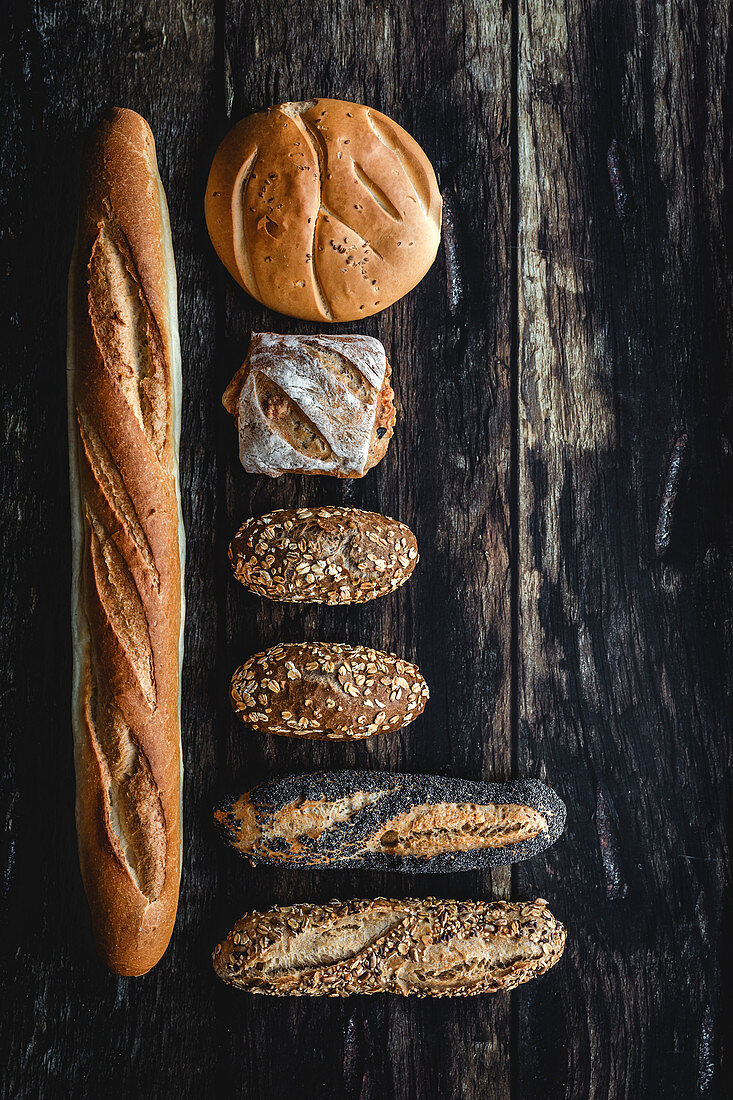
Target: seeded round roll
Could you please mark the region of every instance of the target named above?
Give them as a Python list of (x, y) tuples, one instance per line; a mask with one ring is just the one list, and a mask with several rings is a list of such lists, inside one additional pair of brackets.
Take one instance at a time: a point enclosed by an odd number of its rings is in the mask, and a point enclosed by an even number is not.
[(333, 901), (326, 905), (302, 904), (246, 914), (213, 953), (214, 972), (227, 983), (252, 993), (303, 996), (340, 996), (381, 993), (443, 997), (475, 995), (511, 989), (548, 971), (563, 954), (566, 932), (541, 898), (529, 903), (425, 900), (376, 900)]
[(363, 603), (393, 591), (409, 579), (418, 561), (417, 543), (414, 534), (402, 523), (379, 514), (346, 507), (318, 507), (274, 511), (266, 515), (248, 519), (237, 532), (229, 547), (229, 558), (234, 574), (240, 582), (259, 595), (277, 601), (332, 604)]
[(230, 695), (234, 709), (246, 724), (261, 732), (320, 740), (354, 740), (394, 731), (414, 720), (423, 710), (429, 694), (428, 687), (416, 666), (395, 656), (362, 646), (316, 642), (279, 645), (252, 657), (236, 670), (232, 678)]
[(472, 870), (521, 861), (549, 847), (562, 834), (567, 808), (553, 790), (535, 779), (496, 784), (439, 776), (344, 770), (310, 775), (293, 775), (266, 782), (215, 808), (215, 817), (227, 842), (253, 865), (285, 864), (296, 867), (340, 867), (429, 872)]

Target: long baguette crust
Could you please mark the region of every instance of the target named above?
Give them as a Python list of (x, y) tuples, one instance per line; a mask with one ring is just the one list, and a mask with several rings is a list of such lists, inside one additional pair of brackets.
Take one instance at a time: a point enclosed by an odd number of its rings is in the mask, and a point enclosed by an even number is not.
[(564, 830), (566, 807), (552, 789), (534, 779), (498, 784), (438, 776), (343, 770), (339, 772), (293, 775), (260, 784), (249, 792), (216, 807), (215, 818), (226, 841), (253, 865), (281, 864), (293, 867), (364, 868), (418, 872), (450, 872), (480, 869), (524, 860), (551, 846)]
[(326, 905), (302, 904), (246, 914), (213, 953), (214, 970), (225, 982), (252, 993), (303, 996), (341, 996), (378, 993), (443, 997), (475, 995), (513, 988), (548, 971), (563, 954), (566, 932), (541, 899), (530, 903), (423, 900), (376, 900), (333, 901)]
[(72, 621), (74, 648), (73, 720), (77, 784), (76, 810), (80, 863), (99, 953), (109, 967), (121, 975), (144, 974), (160, 959), (170, 939), (176, 914), (181, 865), (181, 759), (179, 699), (183, 611), (182, 574), (183, 537), (178, 487), (181, 375), (177, 325), (176, 284), (167, 208), (157, 168), (154, 140), (146, 122), (131, 110), (113, 109), (92, 136), (84, 164), (77, 237), (69, 280), (68, 379), (73, 562)]

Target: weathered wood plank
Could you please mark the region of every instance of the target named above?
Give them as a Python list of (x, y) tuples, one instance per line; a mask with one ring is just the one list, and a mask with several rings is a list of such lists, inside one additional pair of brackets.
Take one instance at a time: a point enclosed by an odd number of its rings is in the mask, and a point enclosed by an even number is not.
[[(519, 996), (518, 1074), (521, 1096), (609, 1097), (723, 1095), (724, 1084), (711, 1075), (724, 1035), (715, 1032), (720, 992), (722, 902), (728, 856), (724, 828), (731, 708), (725, 685), (730, 665), (730, 461), (722, 456), (720, 408), (730, 385), (731, 310), (730, 227), (725, 202), (730, 152), (726, 112), (728, 12), (726, 3), (566, 3), (520, 0), (519, 52), (520, 328), (520, 626), (518, 771), (538, 763), (569, 804), (567, 839), (543, 860), (517, 869), (518, 893), (547, 895), (570, 927), (568, 957), (547, 979)], [(671, 442), (684, 426), (691, 432), (691, 487), (680, 501), (668, 559), (656, 560), (654, 542), (661, 481)], [(611, 153), (617, 200), (605, 164), (614, 137), (622, 150)]]
[[(328, 95), (369, 103), (398, 120), (424, 146), (453, 197), (458, 257), (466, 287), (462, 301), (448, 294), (443, 253), (425, 281), (403, 301), (361, 326), (343, 326), (380, 337), (393, 365), (399, 421), (386, 459), (362, 481), (342, 483), (327, 479), (254, 479), (238, 467), (233, 427), (222, 424), (221, 462), (227, 464), (227, 535), (246, 517), (276, 506), (342, 501), (394, 515), (414, 527), (422, 559), (409, 585), (388, 598), (354, 609), (274, 606), (252, 597), (225, 576), (221, 591), (226, 623), (222, 675), (245, 656), (276, 641), (318, 638), (375, 645), (417, 659), (432, 689), (424, 717), (396, 736), (359, 745), (319, 745), (258, 738), (223, 716), (218, 774), (222, 784), (246, 785), (264, 774), (352, 765), (469, 775), (510, 774), (508, 501), (509, 491), (510, 17), (495, 5), (452, 3), (435, 7), (428, 35), (423, 4), (347, 2), (321, 10), (301, 1), (286, 8), (259, 0), (247, 8), (229, 2), (224, 34), (232, 120), (274, 102)], [(392, 1097), (479, 1095), (505, 1099), (510, 1089), (510, 1004), (508, 998), (438, 1004), (373, 1000), (292, 1007), (234, 996), (226, 1002), (232, 1021), (230, 1063), (242, 1065), (254, 1097), (287, 1095), (292, 1070), (273, 1054), (286, 1028), (305, 1094)], [(331, 896), (418, 893), (490, 896), (509, 892), (509, 875), (440, 877), (249, 871), (227, 856), (220, 931), (249, 906)], [(215, 381), (220, 390), (243, 358), (250, 330), (307, 331), (310, 326), (271, 314), (251, 303), (221, 271), (221, 289), (226, 295), (225, 349)]]
[[(208, 937), (203, 933), (214, 893), (213, 869), (206, 855), (210, 841), (198, 822), (213, 780), (214, 709), (209, 677), (216, 634), (213, 594), (216, 460), (209, 374), (215, 350), (211, 279), (206, 265), (202, 202), (206, 166), (201, 147), (213, 113), (214, 5), (206, 0), (171, 0), (142, 6), (87, 0), (81, 3), (12, 4), (3, 103), (12, 113), (1, 167), (11, 229), (8, 256), (11, 327), (4, 377), (8, 456), (18, 471), (3, 488), (3, 590), (4, 640), (9, 678), (4, 725), (11, 739), (2, 778), (8, 785), (10, 810), (5, 841), (10, 853), (4, 885), (9, 913), (2, 940), (15, 1007), (3, 1012), (3, 1086), (8, 1096), (171, 1095), (182, 1071), (192, 1095), (204, 1095), (216, 1072), (215, 1016), (207, 970)], [(162, 964), (143, 980), (117, 981), (95, 961), (76, 855), (70, 700), (70, 572), (65, 395), (66, 279), (75, 226), (80, 153), (85, 130), (113, 103), (138, 109), (152, 125), (171, 212), (178, 273), (185, 388), (182, 464), (183, 501), (189, 533), (187, 660), (184, 683), (186, 841), (183, 898), (173, 942)]]

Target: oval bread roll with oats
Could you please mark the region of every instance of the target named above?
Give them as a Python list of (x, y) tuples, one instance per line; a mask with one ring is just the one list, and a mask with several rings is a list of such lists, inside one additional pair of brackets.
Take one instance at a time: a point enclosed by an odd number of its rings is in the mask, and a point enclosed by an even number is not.
[(427, 685), (416, 666), (393, 655), (361, 646), (315, 642), (279, 645), (253, 656), (234, 672), (231, 683), (230, 695), (234, 709), (248, 726), (264, 733), (321, 740), (355, 740), (398, 730), (421, 714), (429, 694)]
[(393, 591), (409, 579), (419, 558), (415, 536), (404, 524), (379, 514), (348, 507), (321, 507), (277, 510), (263, 516), (250, 518), (240, 528), (229, 546), (229, 558), (235, 577), (256, 594), (276, 601), (331, 604), (363, 603)]
[(438, 997), (467, 996), (509, 990), (549, 971), (563, 954), (567, 932), (541, 898), (527, 903), (512, 902), (448, 901), (434, 899), (332, 901), (324, 905), (306, 903), (246, 914), (213, 953), (214, 971), (226, 983), (251, 993), (299, 996), (344, 996), (382, 993)]
[(219, 805), (214, 815), (225, 840), (254, 866), (279, 864), (294, 867), (342, 868), (435, 872), (475, 870), (525, 860), (550, 846), (562, 834), (567, 809), (555, 792), (536, 779), (497, 784), (439, 776), (346, 770), (308, 775), (293, 775), (262, 783), (244, 795)]
[(216, 251), (231, 274), (250, 295), (274, 311), (316, 322), (356, 321), (382, 310), (406, 294), (423, 278), (435, 259), (440, 239), (442, 202), (434, 171), (424, 151), (404, 129), (380, 112), (366, 106), (333, 99), (315, 99), (311, 101), (283, 103), (243, 119), (225, 136), (214, 157), (205, 195), (206, 223)]

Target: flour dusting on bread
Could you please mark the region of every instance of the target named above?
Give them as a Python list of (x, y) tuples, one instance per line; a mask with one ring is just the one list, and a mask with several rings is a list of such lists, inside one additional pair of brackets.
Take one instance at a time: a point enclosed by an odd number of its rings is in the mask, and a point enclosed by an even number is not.
[(385, 349), (377, 339), (365, 336), (291, 336), (256, 332), (252, 337), (245, 365), (229, 386), (224, 397), (225, 407), (237, 417), (240, 459), (246, 471), (276, 477), (285, 472), (316, 473), (344, 477), (360, 477), (383, 455), (395, 419)]

